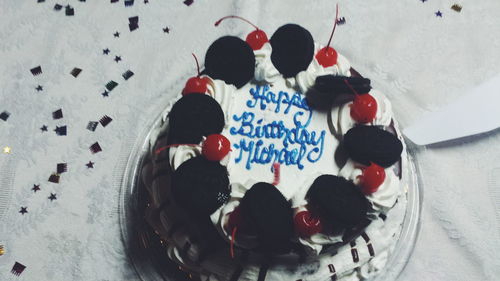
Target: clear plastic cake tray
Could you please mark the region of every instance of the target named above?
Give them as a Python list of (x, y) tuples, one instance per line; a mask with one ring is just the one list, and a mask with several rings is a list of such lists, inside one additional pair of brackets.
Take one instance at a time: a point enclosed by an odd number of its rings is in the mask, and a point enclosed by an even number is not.
[[(123, 177), (120, 185), (119, 216), (123, 243), (129, 258), (140, 280), (149, 281), (157, 281), (161, 280), (172, 281), (182, 281), (193, 280), (189, 274), (179, 270), (178, 266), (169, 260), (158, 236), (145, 220), (145, 211), (147, 204), (147, 193), (141, 179), (141, 167), (149, 149), (149, 145), (154, 129), (161, 125), (162, 114), (156, 114), (156, 116), (151, 115), (148, 123), (139, 134), (129, 153), (128, 159), (123, 172)], [(407, 178), (408, 183), (407, 198), (407, 207), (400, 236), (384, 269), (369, 281), (396, 281), (409, 260), (415, 245), (420, 226), (420, 213), (423, 194), (422, 187), (422, 179), (418, 167), (417, 149), (407, 142), (409, 176)], [(163, 105), (158, 107), (158, 111), (151, 112), (160, 112), (167, 107)]]

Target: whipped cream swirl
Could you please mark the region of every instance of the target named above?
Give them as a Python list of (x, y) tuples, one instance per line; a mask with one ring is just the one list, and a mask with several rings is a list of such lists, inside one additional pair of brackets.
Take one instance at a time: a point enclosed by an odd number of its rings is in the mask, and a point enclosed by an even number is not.
[[(386, 176), (384, 181), (379, 187), (377, 191), (371, 194), (366, 196), (366, 197), (370, 202), (374, 211), (381, 212), (385, 213), (394, 206), (399, 195), (400, 191), (400, 183), (398, 178), (395, 174), (393, 170), (389, 168), (390, 169), (385, 169)], [(362, 170), (363, 165), (357, 163), (351, 160), (348, 160), (345, 166), (340, 170), (339, 175), (354, 182), (354, 184), (359, 185), (363, 171)]]
[[(350, 129), (359, 124), (352, 118), (350, 113), (353, 102), (348, 102), (346, 104), (332, 108), (331, 115), (333, 126), (334, 132), (331, 133), (339, 136), (343, 136)], [(369, 94), (374, 97), (377, 103), (377, 110), (375, 118), (369, 125), (382, 126), (386, 127), (390, 125), (392, 120), (393, 113), (391, 104), (389, 100), (379, 91), (372, 89)]]
[(256, 61), (255, 72), (254, 76), (256, 81), (263, 82), (272, 83), (282, 76), (277, 69), (276, 69), (271, 60), (271, 56), (272, 50), (271, 44), (268, 42), (263, 45), (261, 49), (257, 50), (254, 50), (254, 53)]
[(227, 84), (222, 80), (208, 78), (211, 79), (207, 86), (207, 94), (216, 100), (220, 105), (225, 117), (225, 126), (228, 126), (229, 120), (229, 116), (231, 108), (233, 103), (234, 95), (237, 89), (234, 85)]
[(177, 145), (179, 146), (174, 146), (169, 148), (169, 160), (170, 166), (174, 172), (182, 163), (186, 161), (199, 155), (201, 155), (202, 150), (201, 145)]

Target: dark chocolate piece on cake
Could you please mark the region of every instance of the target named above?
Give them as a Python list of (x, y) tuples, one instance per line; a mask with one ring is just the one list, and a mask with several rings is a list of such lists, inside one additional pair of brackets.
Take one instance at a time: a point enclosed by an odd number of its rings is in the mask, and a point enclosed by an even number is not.
[(221, 132), (225, 124), (224, 118), (224, 114), (218, 102), (208, 95), (197, 93), (193, 93), (184, 96), (175, 103), (169, 115), (169, 134), (168, 138), (170, 144), (197, 144), (201, 142), (203, 136), (207, 136), (211, 134), (217, 134)]
[(293, 212), (290, 204), (277, 188), (270, 183), (260, 182), (253, 185), (245, 194), (240, 204), (242, 215), (256, 234), (260, 243), (260, 247), (264, 252), (275, 253), (281, 253), (288, 252), (291, 248), (290, 239), (293, 235)]
[(357, 162), (368, 165), (372, 162), (383, 167), (388, 167), (399, 161), (403, 148), (402, 142), (394, 135), (376, 126), (357, 126), (350, 129), (344, 136), (344, 147), (348, 153), (350, 158)]
[(229, 84), (233, 84), (238, 88), (240, 88), (254, 78), (255, 62), (255, 57), (252, 49), (247, 43), (238, 37), (230, 36), (225, 36), (214, 41), (207, 51), (205, 58), (205, 68), (204, 73), (214, 79), (219, 79), (224, 81)]
[(177, 205), (186, 210), (189, 214), (202, 217), (210, 215), (226, 202), (219, 198), (228, 198), (230, 193), (229, 181), (227, 169), (218, 162), (206, 160), (202, 155), (188, 160), (179, 166), (177, 170), (173, 173), (172, 182), (172, 192)]
[(323, 220), (329, 223), (334, 233), (356, 226), (362, 221), (366, 219), (368, 204), (366, 197), (362, 194), (359, 188), (355, 186), (353, 182), (346, 180), (345, 178), (332, 175), (321, 175), (315, 179), (306, 196), (307, 201), (311, 207), (318, 211)]
[(309, 31), (302, 27), (296, 24), (286, 24), (277, 29), (270, 39), (270, 43), (272, 47), (271, 61), (278, 71), (286, 78), (293, 77), (299, 73), (299, 72), (307, 69), (313, 58), (314, 52), (314, 43), (313, 38)]
[(359, 77), (349, 77), (330, 75), (324, 75), (316, 78), (315, 83), (311, 89), (306, 93), (308, 102), (314, 107), (321, 109), (325, 108), (329, 109), (335, 103), (345, 103), (354, 100), (355, 94), (350, 88), (349, 85), (359, 94), (366, 94), (371, 90), (370, 79)]

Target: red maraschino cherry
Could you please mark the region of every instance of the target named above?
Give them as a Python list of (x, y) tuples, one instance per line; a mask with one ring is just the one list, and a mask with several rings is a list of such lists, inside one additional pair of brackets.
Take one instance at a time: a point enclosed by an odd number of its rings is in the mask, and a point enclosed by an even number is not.
[(330, 46), (336, 27), (338, 19), (339, 9), (338, 10), (338, 5), (337, 3), (336, 10), (335, 22), (329, 39), (327, 46), (323, 48), (318, 51), (315, 57), (319, 64), (326, 68), (334, 65), (337, 63), (337, 59), (338, 55), (335, 49), (331, 47)]
[(202, 153), (205, 157), (207, 159), (211, 161), (220, 161), (228, 154), (231, 149), (231, 144), (229, 140), (225, 136), (218, 134), (213, 134), (208, 136), (205, 140), (202, 145)]
[(363, 170), (361, 177), (361, 185), (362, 191), (365, 195), (369, 195), (377, 191), (380, 186), (384, 181), (386, 176), (384, 168), (376, 164), (371, 163), (371, 165)]
[(309, 211), (305, 210), (306, 211), (301, 211), (296, 214), (294, 218), (294, 225), (296, 233), (301, 237), (306, 238), (311, 236), (322, 231), (323, 227), (321, 221), (319, 217), (315, 216)]
[(189, 78), (185, 85), (184, 90), (183, 88), (182, 95), (184, 95), (194, 93), (205, 93), (207, 90), (207, 86), (210, 80), (206, 77), (200, 77), (200, 71), (199, 64), (197, 58), (194, 54), (192, 54), (195, 60), (197, 67), (197, 71), (198, 75), (194, 77)]
[(238, 16), (231, 15), (222, 18), (217, 21), (216, 20), (215, 26), (217, 26), (224, 20), (228, 18), (236, 18), (244, 21), (248, 23), (257, 29), (253, 31), (247, 35), (246, 40), (246, 41), (250, 46), (253, 50), (257, 50), (261, 49), (264, 44), (269, 41), (267, 36), (265, 32), (249, 21), (243, 18)]
[(355, 95), (354, 100), (350, 108), (350, 115), (356, 122), (361, 123), (367, 123), (371, 122), (375, 119), (378, 107), (377, 102), (373, 96), (368, 93), (360, 95), (350, 84), (347, 79), (343, 80)]

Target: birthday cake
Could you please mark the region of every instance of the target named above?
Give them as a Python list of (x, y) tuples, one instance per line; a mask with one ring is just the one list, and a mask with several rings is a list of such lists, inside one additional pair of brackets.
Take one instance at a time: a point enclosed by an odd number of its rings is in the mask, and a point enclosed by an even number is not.
[(277, 29), (270, 39), (258, 28), (247, 36), (246, 41), (232, 36), (221, 37), (212, 43), (205, 56), (204, 70), (188, 80), (182, 92), (164, 111), (161, 123), (152, 134), (149, 153), (142, 169), (142, 178), (150, 197), (146, 219), (158, 234), (170, 259), (178, 264), (181, 269), (203, 280), (224, 281), (251, 280), (364, 280), (371, 278), (383, 269), (398, 239), (406, 209), (406, 154), (388, 99), (380, 92), (371, 88), (370, 81), (351, 68), (348, 60), (328, 45), (324, 47), (315, 43), (309, 31), (298, 25), (288, 24)]

